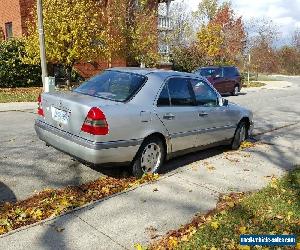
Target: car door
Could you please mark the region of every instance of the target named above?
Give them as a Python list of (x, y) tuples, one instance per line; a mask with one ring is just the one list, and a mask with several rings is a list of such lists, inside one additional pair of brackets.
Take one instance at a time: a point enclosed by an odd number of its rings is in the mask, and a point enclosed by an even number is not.
[(200, 146), (207, 145), (232, 138), (235, 130), (235, 123), (232, 118), (232, 114), (230, 114), (230, 110), (225, 106), (219, 106), (219, 97), (217, 93), (213, 90), (205, 80), (197, 79), (191, 79), (191, 84), (194, 92), (197, 105), (198, 117), (199, 122), (196, 146)]
[(235, 77), (236, 72), (234, 67), (224, 67), (224, 84), (226, 92), (226, 93), (230, 93), (233, 92), (234, 88), (236, 84)]
[(213, 70), (215, 71), (214, 72), (211, 78), (211, 82), (212, 84), (219, 93), (226, 93), (227, 91), (226, 82), (224, 78), (224, 73), (222, 68), (217, 68)]
[(197, 128), (199, 120), (198, 117), (198, 111), (196, 106), (194, 97), (193, 92), (189, 78), (174, 77), (167, 80), (161, 92), (157, 101), (157, 105), (156, 112), (157, 115), (168, 131), (171, 141), (172, 148), (172, 152), (176, 152), (190, 148), (195, 147), (195, 136), (197, 133)]

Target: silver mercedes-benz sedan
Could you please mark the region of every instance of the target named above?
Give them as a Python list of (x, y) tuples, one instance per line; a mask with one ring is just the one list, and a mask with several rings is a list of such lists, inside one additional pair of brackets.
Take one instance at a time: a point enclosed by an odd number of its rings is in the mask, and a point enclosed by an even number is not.
[(218, 145), (231, 145), (232, 149), (237, 149), (244, 140), (250, 135), (253, 128), (253, 116), (251, 111), (223, 99), (217, 91), (205, 79), (198, 75), (186, 73), (153, 69), (125, 68), (114, 68), (105, 71), (85, 82), (77, 88), (70, 92), (43, 93), (38, 99), (38, 116), (35, 122), (35, 127), (38, 137), (49, 145), (86, 163), (104, 165), (115, 165), (130, 164), (134, 175), (139, 177), (146, 173), (156, 173), (165, 160), (189, 152)]

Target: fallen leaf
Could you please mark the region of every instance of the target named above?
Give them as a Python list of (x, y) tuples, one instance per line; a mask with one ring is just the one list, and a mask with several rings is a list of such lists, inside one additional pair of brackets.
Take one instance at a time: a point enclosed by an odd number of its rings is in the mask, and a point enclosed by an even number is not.
[(208, 165), (206, 166), (207, 170), (212, 171), (216, 169), (213, 165)]
[(33, 213), (33, 215), (32, 213), (33, 218), (38, 220), (42, 219), (43, 213), (40, 209), (36, 209)]
[(238, 249), (241, 250), (250, 250), (251, 249), (250, 246), (239, 246)]
[(169, 237), (168, 244), (171, 248), (175, 248), (178, 244), (178, 242), (177, 238), (173, 237)]
[(134, 245), (135, 249), (138, 250), (144, 250), (145, 248), (140, 244), (138, 243)]
[(210, 224), (212, 228), (217, 229), (219, 228), (219, 223), (215, 221), (214, 222), (210, 222), (212, 223)]
[(288, 213), (287, 220), (290, 221), (292, 216), (294, 213), (290, 211)]
[(229, 207), (233, 208), (235, 206), (234, 202), (229, 202), (227, 203)]
[(57, 227), (54, 229), (58, 232), (61, 232), (65, 230), (66, 229), (61, 227)]
[(246, 149), (249, 148), (253, 147), (256, 145), (254, 143), (247, 141), (243, 141), (245, 142), (242, 142), (240, 146), (240, 150)]
[(239, 230), (240, 234), (246, 234), (246, 227), (242, 226), (243, 227), (239, 227)]
[(101, 190), (101, 192), (105, 194), (109, 194), (110, 193), (110, 189), (107, 187), (103, 187)]

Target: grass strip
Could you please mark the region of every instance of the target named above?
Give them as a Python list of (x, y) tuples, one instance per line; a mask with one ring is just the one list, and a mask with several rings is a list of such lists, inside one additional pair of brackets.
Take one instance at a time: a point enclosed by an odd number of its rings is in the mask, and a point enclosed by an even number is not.
[(42, 91), (42, 88), (36, 87), (31, 87), (29, 88), (0, 88), (0, 103), (19, 102), (36, 102), (39, 95)]
[(244, 83), (243, 87), (246, 88), (261, 87), (266, 86), (266, 84), (261, 82), (253, 81), (248, 82), (250, 83), (246, 82)]
[[(191, 223), (183, 226), (177, 230), (171, 231), (159, 241), (152, 244), (148, 249), (212, 249), (251, 249), (247, 246), (243, 247), (239, 245), (239, 238), (241, 234), (294, 234), (298, 235), (296, 250), (300, 248), (300, 169), (298, 165), (295, 169), (282, 178), (278, 179), (274, 177), (267, 187), (253, 194), (235, 193), (221, 196), (215, 209), (202, 216), (196, 216)], [(268, 248), (257, 247), (257, 249), (270, 249)], [(137, 248), (141, 246), (137, 245)]]
[(142, 184), (156, 181), (160, 177), (156, 174), (152, 175), (146, 175), (140, 179), (133, 178), (119, 179), (109, 177), (105, 177), (89, 183), (78, 186), (72, 186), (61, 189), (47, 189), (25, 200), (13, 203), (8, 202), (0, 204), (0, 235), (19, 228), (25, 226), (44, 220), (48, 218), (55, 217), (71, 210), (75, 208), (80, 207), (91, 202), (99, 200), (140, 185)]

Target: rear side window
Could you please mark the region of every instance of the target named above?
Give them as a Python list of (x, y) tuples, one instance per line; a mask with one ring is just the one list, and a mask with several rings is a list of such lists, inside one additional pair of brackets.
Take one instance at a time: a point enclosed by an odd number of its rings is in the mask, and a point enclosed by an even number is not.
[(162, 90), (158, 100), (157, 102), (157, 106), (169, 106), (171, 105), (170, 100), (168, 88), (167, 84), (165, 84)]
[(225, 67), (224, 70), (224, 77), (232, 77), (239, 76), (239, 74), (238, 70), (234, 67)]
[[(164, 87), (161, 93), (157, 103), (158, 106), (193, 106), (195, 105), (195, 101), (192, 88), (189, 79), (181, 78), (170, 78)], [(170, 103), (168, 99), (168, 97), (170, 99)]]
[(147, 79), (145, 76), (140, 75), (126, 72), (122, 72), (118, 71), (108, 70), (96, 76), (85, 82), (73, 91), (75, 92), (87, 95), (98, 97), (104, 99), (115, 101), (124, 102), (128, 100), (138, 92)]

